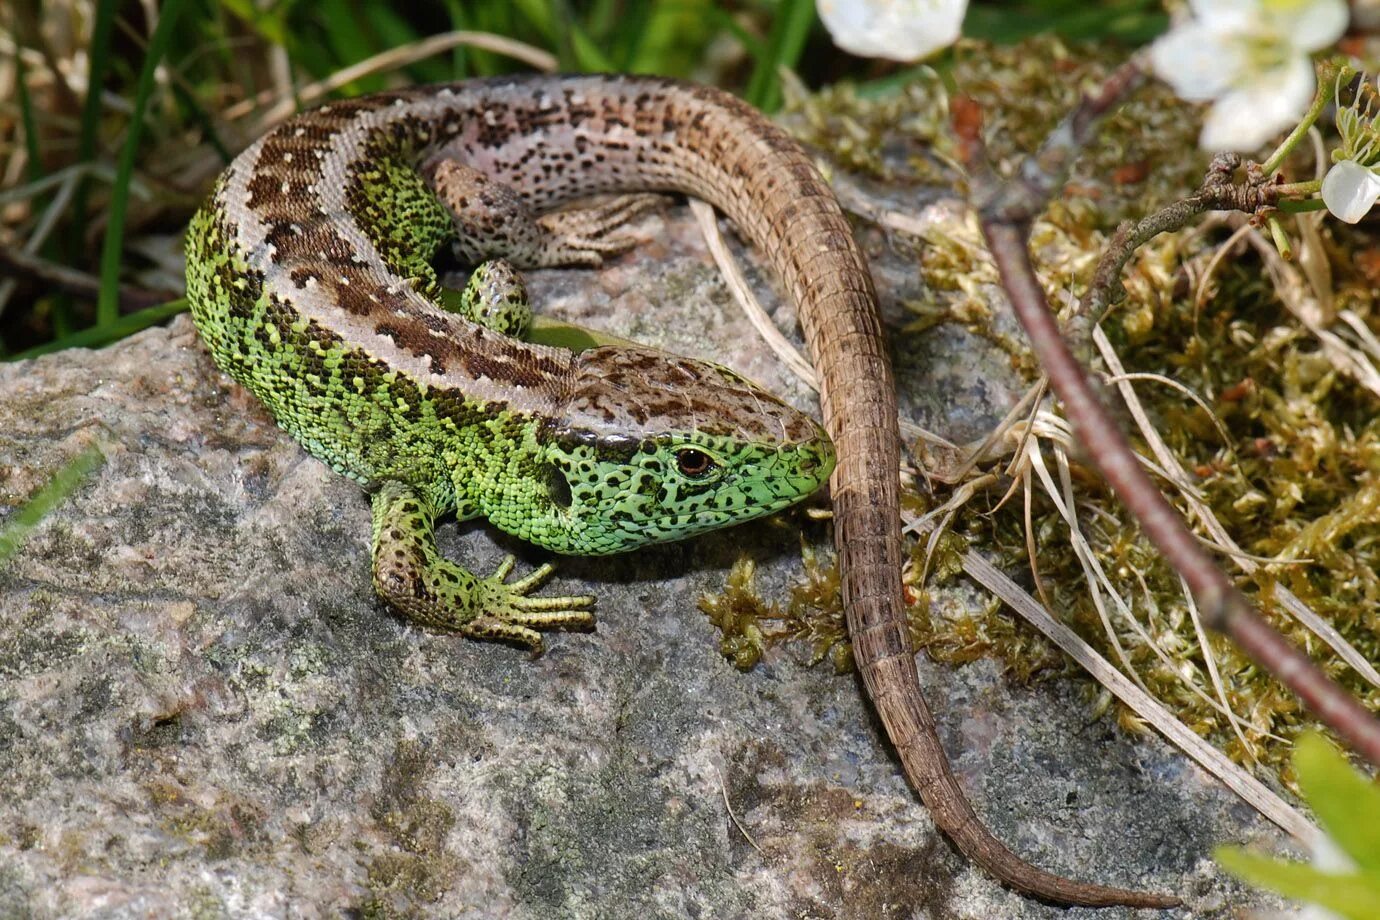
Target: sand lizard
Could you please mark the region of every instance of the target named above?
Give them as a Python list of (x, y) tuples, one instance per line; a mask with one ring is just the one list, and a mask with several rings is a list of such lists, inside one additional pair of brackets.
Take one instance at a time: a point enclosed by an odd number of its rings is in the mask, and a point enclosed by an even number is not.
[[(196, 325), (220, 367), (249, 389), (308, 451), (372, 493), (374, 584), (384, 601), (424, 625), (541, 648), (540, 628), (589, 626), (591, 597), (533, 597), (550, 566), (510, 583), (511, 560), (481, 578), (438, 556), (432, 531), (438, 515), (482, 516), (501, 529), (559, 553), (602, 554), (673, 539), (770, 513), (811, 493), (830, 477), (844, 598), (856, 661), (909, 775), (942, 828), (974, 860), (1017, 889), (1065, 903), (1167, 906), (1173, 899), (1065, 880), (1028, 865), (989, 834), (974, 814), (949, 768), (918, 684), (901, 594), (896, 401), (870, 274), (834, 195), (800, 147), (759, 113), (722, 91), (657, 79), (592, 76), (507, 78), (417, 88), (330, 103), (291, 119), (252, 144), (226, 169), (188, 231), (188, 293)], [(805, 337), (820, 374), (824, 429), (726, 368), (637, 347), (601, 347), (577, 353), (522, 341), (529, 315), (518, 267), (598, 264), (630, 244), (616, 229), (647, 206), (654, 191), (695, 195), (720, 208), (767, 257), (798, 306)], [(445, 312), (432, 259), (448, 249), (476, 268), (457, 312)], [(604, 193), (624, 196), (575, 210), (556, 210), (572, 201)]]

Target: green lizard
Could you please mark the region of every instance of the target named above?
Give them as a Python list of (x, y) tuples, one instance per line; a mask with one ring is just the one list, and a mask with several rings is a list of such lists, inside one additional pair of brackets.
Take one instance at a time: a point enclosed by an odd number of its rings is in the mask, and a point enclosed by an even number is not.
[[(438, 556), (433, 531), (438, 515), (483, 516), (499, 528), (560, 553), (622, 552), (768, 514), (808, 495), (831, 477), (844, 600), (858, 668), (915, 785), (960, 848), (1004, 881), (1043, 897), (1075, 903), (1165, 905), (1174, 899), (1069, 881), (1028, 865), (985, 831), (953, 778), (919, 688), (901, 597), (895, 395), (869, 274), (832, 193), (797, 144), (750, 107), (717, 90), (642, 77), (520, 77), (422, 88), (332, 103), (284, 123), (246, 149), (227, 169), (188, 231), (187, 283), (193, 318), (219, 366), (254, 393), (305, 448), (373, 493), (373, 582), (386, 603), (429, 626), (541, 648), (540, 628), (589, 626), (592, 597), (533, 597), (551, 570), (547, 565), (510, 584), (511, 560), (483, 579)], [(687, 192), (721, 207), (769, 258), (795, 302), (822, 381), (821, 404), (832, 439), (810, 419), (725, 368), (637, 347), (600, 347), (577, 353), (521, 341), (530, 312), (513, 266), (591, 265), (629, 246), (616, 229), (652, 202), (644, 192)], [(441, 310), (433, 258), (448, 248), (477, 266), (456, 315)], [(601, 192), (626, 196), (575, 211), (555, 208)]]
[[(531, 594), (553, 571), (550, 563), (510, 583), (511, 558), (482, 578), (437, 555), (433, 531), (438, 515), (481, 516), (506, 532), (556, 552), (599, 556), (681, 538), (776, 511), (816, 491), (835, 467), (833, 444), (816, 422), (726, 368), (635, 347), (598, 347), (579, 353), (522, 342), (531, 315), (522, 281), (507, 258), (526, 266), (596, 264), (631, 244), (609, 232), (658, 200), (644, 194), (538, 221), (511, 189), (448, 157), (418, 169), (421, 152), (443, 139), (422, 121), (399, 133), (343, 134), (320, 127), (332, 116), (359, 120), (368, 111), (392, 114), (403, 97), (380, 97), (325, 107), (270, 134), (228, 169), (188, 234), (188, 292), (194, 320), (220, 366), (254, 393), (306, 450), (372, 491), (374, 585), (385, 602), (425, 625), (542, 648), (539, 628), (592, 626), (592, 597), (538, 597)], [(455, 313), (442, 312), (433, 260), (450, 246), (478, 264)], [(354, 147), (354, 163), (336, 159), (342, 146)]]

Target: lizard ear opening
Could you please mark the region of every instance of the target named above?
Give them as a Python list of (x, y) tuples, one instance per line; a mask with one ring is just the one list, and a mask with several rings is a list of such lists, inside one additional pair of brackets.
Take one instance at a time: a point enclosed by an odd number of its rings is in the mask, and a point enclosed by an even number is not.
[(569, 483), (563, 470), (557, 465), (549, 462), (546, 466), (546, 477), (548, 494), (552, 502), (560, 508), (567, 509), (572, 505), (572, 495)]

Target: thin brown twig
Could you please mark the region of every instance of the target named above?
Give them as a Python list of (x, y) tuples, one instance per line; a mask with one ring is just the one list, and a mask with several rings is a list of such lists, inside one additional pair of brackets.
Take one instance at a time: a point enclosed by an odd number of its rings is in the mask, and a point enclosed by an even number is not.
[(278, 88), (270, 88), (227, 109), (221, 116), (227, 120), (238, 119), (262, 105), (275, 104), (259, 117), (258, 126), (263, 129), (287, 117), (300, 105), (306, 105), (353, 81), (380, 71), (403, 66), (462, 45), (478, 48), (511, 57), (539, 70), (550, 72), (557, 68), (557, 59), (546, 51), (516, 40), (486, 32), (452, 31), (389, 49), (338, 71), (323, 79), (284, 96)]
[[(1220, 568), (1136, 460), (1128, 440), (1098, 398), (1088, 376), (1066, 342), (1035, 273), (1028, 246), (1030, 225), (1065, 179), (1072, 163), (1092, 134), (1098, 119), (1138, 86), (1143, 76), (1138, 60), (1130, 60), (1081, 103), (1050, 136), (1039, 154), (1024, 161), (1017, 177), (1002, 183), (989, 168), (982, 138), (982, 112), (971, 99), (955, 99), (953, 121), (963, 161), (968, 168), (982, 228), (1009, 301), (1031, 340), (1032, 347), (1093, 463), (1140, 524), (1144, 533), (1181, 575), (1198, 601), (1206, 625), (1229, 636), (1240, 648), (1293, 691), (1326, 724), (1369, 761), (1380, 767), (1380, 724), (1359, 701), (1336, 684), (1264, 620)], [(1274, 194), (1256, 169), (1242, 186), (1231, 182), (1240, 159), (1228, 156), (1215, 159), (1202, 189), (1173, 215), (1185, 221), (1207, 209), (1235, 210), (1253, 213), (1270, 204)], [(1118, 234), (1121, 245), (1110, 247), (1102, 280), (1117, 277), (1133, 249), (1134, 228)]]
[(1182, 229), (1197, 216), (1208, 211), (1236, 211), (1252, 214), (1276, 206), (1285, 187), (1261, 182), (1238, 185), (1232, 181), (1241, 160), (1236, 154), (1221, 154), (1214, 158), (1199, 190), (1192, 196), (1179, 200), (1136, 222), (1126, 221), (1119, 225), (1100, 257), (1088, 289), (1068, 323), (1066, 333), (1084, 360), (1090, 354), (1089, 339), (1092, 327), (1102, 319), (1107, 310), (1125, 295), (1121, 280), (1126, 264), (1140, 247), (1161, 234)]
[[(94, 275), (54, 263), (23, 251), (7, 247), (0, 247), (0, 275), (33, 279), (50, 285), (60, 290), (81, 298), (94, 300), (98, 296), (101, 281)], [(163, 292), (123, 284), (119, 290), (119, 302), (122, 309), (133, 311), (165, 303), (179, 296), (179, 293)]]

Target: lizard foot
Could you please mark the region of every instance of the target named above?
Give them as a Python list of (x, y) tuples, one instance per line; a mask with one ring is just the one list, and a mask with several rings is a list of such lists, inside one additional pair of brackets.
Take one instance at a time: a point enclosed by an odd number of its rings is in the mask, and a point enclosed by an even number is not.
[(613, 232), (631, 220), (669, 201), (665, 196), (644, 193), (619, 196), (538, 216), (525, 198), (515, 188), (495, 180), (475, 168), (451, 159), (437, 159), (426, 164), (421, 171), (428, 188), (445, 208), (454, 223), (456, 254), (470, 265), (497, 258), (507, 259), (520, 268), (576, 266), (598, 267), (605, 258), (625, 251), (635, 244), (634, 238)]
[(521, 274), (506, 259), (490, 259), (476, 266), (462, 294), (456, 311), (471, 321), (510, 337), (525, 339), (531, 324), (532, 310)]
[(619, 196), (590, 206), (563, 210), (545, 215), (538, 219), (538, 224), (545, 232), (546, 238), (543, 248), (543, 256), (549, 264), (599, 267), (605, 258), (623, 253), (634, 247), (637, 240), (629, 234), (613, 232), (639, 216), (665, 206), (669, 199), (665, 196), (654, 194), (631, 194)]
[(512, 583), (505, 582), (514, 567), (514, 557), (510, 555), (501, 562), (492, 575), (477, 582), (474, 605), (482, 612), (462, 626), (460, 631), (473, 638), (509, 641), (527, 646), (535, 658), (543, 652), (543, 639), (538, 629), (591, 629), (594, 625), (594, 615), (587, 610), (595, 604), (595, 597), (588, 595), (533, 597), (528, 595), (547, 581), (554, 571), (554, 564), (546, 563), (524, 577)]
[(390, 606), (412, 620), (427, 627), (461, 633), (472, 638), (508, 641), (526, 646), (536, 655), (543, 651), (540, 629), (565, 628), (589, 629), (594, 625), (593, 596), (535, 597), (529, 595), (550, 578), (555, 566), (546, 563), (519, 580), (506, 582), (514, 567), (514, 557), (508, 556), (488, 578), (480, 577), (439, 555), (434, 540), (435, 509), (425, 496), (403, 482), (385, 481), (373, 496), (373, 581), (377, 593)]

